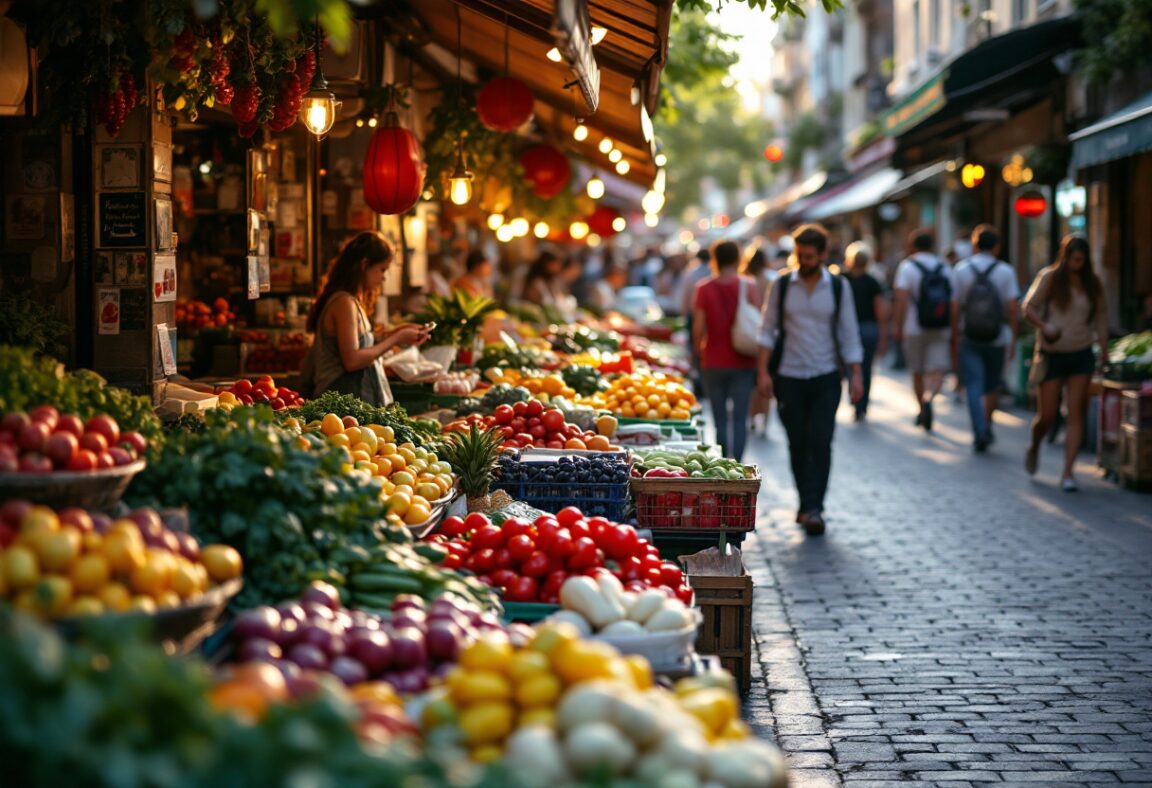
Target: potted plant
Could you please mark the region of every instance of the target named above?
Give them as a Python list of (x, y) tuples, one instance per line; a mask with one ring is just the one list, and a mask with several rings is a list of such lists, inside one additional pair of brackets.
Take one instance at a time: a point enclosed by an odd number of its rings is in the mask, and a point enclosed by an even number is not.
[(501, 450), (502, 438), (495, 430), (481, 431), (474, 422), (469, 425), (469, 433), (453, 432), (447, 435), (440, 456), (451, 465), (459, 480), (459, 485), (466, 498), (468, 512), (478, 511), (485, 512), (491, 510), (490, 487), (494, 479), (497, 462)]
[[(471, 355), (479, 332), (486, 316), (497, 309), (497, 305), (493, 300), (483, 296), (473, 296), (461, 289), (456, 289), (450, 297), (444, 297), (433, 294), (429, 296), (425, 310), (412, 319), (417, 322), (435, 322), (435, 328), (431, 331), (425, 356), (437, 361), (446, 361), (445, 367), (449, 366), (459, 350), (461, 363), (471, 363)], [(452, 348), (448, 352), (442, 348)]]

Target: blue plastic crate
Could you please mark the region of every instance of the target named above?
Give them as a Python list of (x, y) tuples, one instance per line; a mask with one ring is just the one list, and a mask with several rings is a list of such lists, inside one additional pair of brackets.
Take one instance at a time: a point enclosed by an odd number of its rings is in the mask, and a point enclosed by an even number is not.
[[(555, 513), (568, 506), (575, 506), (588, 516), (602, 516), (617, 521), (623, 521), (630, 507), (630, 488), (627, 475), (623, 481), (611, 483), (594, 483), (560, 482), (554, 480), (512, 481), (497, 479), (492, 488), (504, 490), (515, 499), (547, 512)], [(627, 468), (630, 464), (623, 456), (619, 455), (621, 465)], [(545, 461), (540, 464), (552, 465), (552, 461)]]

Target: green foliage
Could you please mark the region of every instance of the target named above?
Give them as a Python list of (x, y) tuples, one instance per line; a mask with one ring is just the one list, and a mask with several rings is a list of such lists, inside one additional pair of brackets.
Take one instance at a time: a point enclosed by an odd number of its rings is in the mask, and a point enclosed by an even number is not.
[(374, 424), (392, 427), (397, 443), (410, 442), (419, 445), (436, 436), (438, 432), (431, 432), (417, 421), (412, 419), (402, 405), (394, 404), (382, 408), (367, 404), (353, 395), (328, 391), (300, 406), (279, 411), (277, 415), (282, 420), (293, 417), (304, 423), (321, 420), (326, 414), (331, 413), (341, 417), (352, 416), (362, 425)]
[(706, 18), (706, 10), (681, 8), (671, 19), (667, 62), (661, 76), (662, 97), (657, 120), (672, 124), (679, 118), (681, 102), (691, 99), (699, 85), (706, 84), (715, 87), (726, 77), (740, 57), (728, 46), (740, 40), (738, 36), (723, 32)]
[(1083, 40), (1087, 45), (1079, 52), (1079, 61), (1086, 75), (1095, 82), (1106, 82), (1122, 73), (1152, 62), (1152, 17), (1147, 0), (1075, 0), (1074, 4), (1083, 24)]
[(44, 306), (39, 300), (34, 299), (26, 292), (8, 293), (0, 299), (0, 343), (30, 348), (36, 352), (62, 356), (67, 351), (59, 342), (68, 334), (68, 325), (58, 318), (54, 310)]
[(800, 166), (804, 152), (809, 149), (818, 150), (827, 142), (828, 129), (813, 112), (807, 112), (798, 119), (790, 131), (783, 162), (787, 167), (796, 168)]
[(487, 315), (497, 310), (498, 306), (493, 300), (484, 296), (474, 296), (462, 289), (455, 289), (450, 297), (429, 294), (425, 311), (414, 316), (412, 320), (422, 323), (435, 322), (437, 326), (430, 332), (429, 345), (469, 346), (473, 343)]
[[(425, 188), (442, 197), (448, 195), (448, 177), (455, 165), (458, 140), (463, 136), (465, 143), (465, 165), (475, 175), (474, 188), (478, 194), (483, 192), (488, 182), (497, 182), (508, 188), (514, 188), (523, 182), (523, 174), (511, 143), (513, 137), (507, 133), (490, 130), (481, 123), (474, 108), (476, 104), (476, 88), (466, 83), (457, 102), (457, 86), (451, 85), (446, 87), (440, 102), (429, 112), (423, 144), (424, 156), (427, 169)], [(491, 210), (504, 206), (484, 205)]]
[[(806, 16), (803, 0), (799, 3), (795, 0), (676, 0), (676, 8), (681, 11), (689, 11), (708, 12), (714, 10), (722, 10), (726, 3), (744, 3), (753, 9), (766, 10), (771, 8), (772, 18), (776, 19), (783, 15)], [(821, 0), (821, 5), (826, 12), (831, 12), (843, 6), (841, 0)]]
[(163, 441), (163, 430), (148, 398), (131, 394), (127, 390), (107, 385), (105, 380), (89, 369), (67, 373), (60, 362), (50, 357), (37, 355), (30, 349), (0, 345), (0, 411), (27, 410), (42, 404), (50, 404), (63, 413), (74, 413), (84, 419), (103, 413), (113, 416), (124, 430), (137, 430), (148, 438), (152, 449), (156, 450)]

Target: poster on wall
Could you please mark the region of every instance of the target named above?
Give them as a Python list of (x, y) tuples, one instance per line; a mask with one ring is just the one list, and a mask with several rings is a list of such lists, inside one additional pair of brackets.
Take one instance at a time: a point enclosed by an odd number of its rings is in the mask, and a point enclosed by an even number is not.
[(97, 311), (98, 329), (98, 335), (118, 335), (120, 331), (120, 291), (115, 288), (99, 288), (98, 293)]
[(99, 181), (100, 189), (139, 189), (141, 185), (141, 146), (132, 144), (110, 144), (106, 145), (98, 145)]
[(170, 195), (156, 195), (154, 200), (155, 206), (155, 226), (156, 250), (161, 251), (169, 251), (175, 248), (172, 199)]
[(177, 281), (176, 276), (176, 256), (172, 254), (157, 254), (154, 259), (153, 272), (153, 283), (154, 301), (159, 302), (167, 302), (176, 300)]
[(255, 255), (250, 255), (246, 257), (247, 263), (247, 295), (250, 300), (255, 300), (259, 298), (260, 294), (260, 258)]
[(72, 262), (75, 258), (75, 219), (74, 194), (60, 193), (60, 227), (61, 235), (60, 258), (61, 262)]
[(148, 317), (149, 311), (149, 306), (147, 288), (143, 287), (125, 288), (120, 290), (120, 331), (125, 332), (146, 330), (149, 323)]
[(115, 252), (115, 283), (121, 285), (148, 285), (148, 253), (144, 251)]
[(95, 265), (94, 280), (96, 284), (113, 284), (115, 280), (114, 277), (115, 268), (114, 253), (110, 251), (100, 251), (96, 252)]
[(153, 141), (153, 176), (155, 180), (160, 182), (171, 183), (173, 175), (172, 166), (172, 147), (170, 143), (162, 141)]
[(8, 197), (6, 201), (5, 232), (6, 240), (37, 240), (43, 238), (45, 230), (45, 221), (46, 199), (41, 196), (16, 195)]
[(146, 201), (144, 192), (128, 192), (126, 193), (102, 193), (98, 195), (98, 238), (97, 245), (101, 247), (147, 247)]
[(156, 324), (157, 346), (160, 357), (162, 370), (165, 375), (175, 375), (177, 371), (176, 358), (177, 331), (175, 327), (166, 323)]

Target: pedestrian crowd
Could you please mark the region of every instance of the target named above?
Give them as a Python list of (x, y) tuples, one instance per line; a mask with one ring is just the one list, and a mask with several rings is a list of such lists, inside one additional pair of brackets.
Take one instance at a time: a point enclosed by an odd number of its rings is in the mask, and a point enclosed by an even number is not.
[(821, 225), (807, 224), (791, 233), (786, 267), (778, 270), (761, 244), (742, 255), (735, 241), (721, 240), (682, 270), (683, 304), (701, 391), (710, 404), (718, 442), (727, 456), (742, 458), (750, 432), (766, 433), (769, 404), (774, 401), (788, 441), (790, 464), (799, 499), (796, 520), (810, 536), (825, 532), (824, 502), (831, 467), (833, 432), (846, 380), (857, 423), (867, 419), (874, 362), (888, 352), (889, 338), (911, 376), (915, 427), (933, 431), (936, 403), (949, 373), (957, 376), (957, 397), (967, 401), (974, 453), (983, 454), (994, 444), (994, 415), (1004, 388), (1004, 370), (1016, 350), (1022, 318), (1037, 329), (1037, 339), (1030, 369), (1038, 405), (1024, 462), (1028, 475), (1036, 473), (1041, 443), (1065, 410), (1065, 451), (1060, 487), (1069, 493), (1079, 489), (1072, 470), (1083, 439), (1090, 378), (1101, 362), (1093, 348), (1107, 349), (1108, 325), (1102, 285), (1094, 271), (1086, 241), (1076, 234), (1064, 238), (1055, 263), (1039, 272), (1022, 300), (1015, 267), (1001, 258), (1001, 238), (996, 228), (985, 223), (972, 230), (970, 254), (937, 256), (932, 230), (913, 231), (892, 282), (891, 308), (883, 286), (869, 271), (874, 254), (860, 241), (845, 248), (843, 274), (829, 268), (830, 236)]

